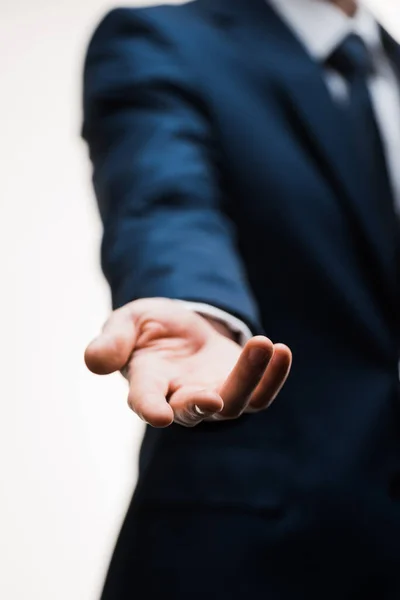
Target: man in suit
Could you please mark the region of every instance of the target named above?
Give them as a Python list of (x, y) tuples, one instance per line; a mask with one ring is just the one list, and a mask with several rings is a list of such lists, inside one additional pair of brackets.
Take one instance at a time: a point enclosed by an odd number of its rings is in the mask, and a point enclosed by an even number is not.
[[(87, 365), (98, 374), (121, 370), (129, 380), (129, 406), (148, 424), (140, 456), (139, 481), (114, 553), (102, 600), (153, 598), (236, 600), (240, 598), (352, 600), (360, 598), (400, 598), (400, 419), (398, 362), (399, 330), (399, 233), (396, 209), (400, 202), (400, 48), (366, 10), (350, 0), (197, 0), (186, 5), (114, 10), (101, 22), (90, 44), (85, 67), (84, 130), (94, 167), (94, 183), (104, 227), (102, 265), (112, 291), (115, 312), (85, 354)], [(271, 407), (289, 372), (293, 352), (291, 375)]]

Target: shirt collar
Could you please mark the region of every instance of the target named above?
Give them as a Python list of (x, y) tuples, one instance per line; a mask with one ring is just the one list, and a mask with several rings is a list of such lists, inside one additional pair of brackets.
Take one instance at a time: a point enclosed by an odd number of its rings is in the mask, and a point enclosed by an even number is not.
[(267, 0), (297, 36), (314, 59), (319, 61), (324, 62), (349, 34), (354, 33), (360, 36), (371, 52), (374, 57), (383, 51), (379, 26), (377, 22), (369, 11), (364, 7), (360, 7), (354, 17), (349, 17), (335, 5), (325, 0)]

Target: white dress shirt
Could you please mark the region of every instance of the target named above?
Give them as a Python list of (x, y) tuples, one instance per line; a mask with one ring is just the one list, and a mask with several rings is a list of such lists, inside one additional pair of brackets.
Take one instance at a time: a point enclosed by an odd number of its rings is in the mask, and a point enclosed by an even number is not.
[[(349, 34), (354, 33), (361, 37), (369, 50), (375, 67), (369, 81), (369, 87), (377, 121), (380, 128), (389, 171), (393, 187), (397, 212), (400, 216), (400, 84), (392, 65), (386, 55), (381, 39), (379, 25), (369, 11), (361, 6), (354, 17), (347, 16), (341, 9), (326, 0), (269, 0), (269, 2), (301, 42), (313, 59), (324, 64), (332, 53), (345, 39)], [(251, 331), (242, 321), (221, 310), (206, 304), (179, 301), (190, 310), (194, 310), (200, 314), (212, 317), (226, 324), (233, 332), (238, 334), (242, 345), (252, 337)], [(345, 102), (348, 90), (346, 80), (338, 74), (326, 69), (326, 83), (334, 99), (338, 102)]]

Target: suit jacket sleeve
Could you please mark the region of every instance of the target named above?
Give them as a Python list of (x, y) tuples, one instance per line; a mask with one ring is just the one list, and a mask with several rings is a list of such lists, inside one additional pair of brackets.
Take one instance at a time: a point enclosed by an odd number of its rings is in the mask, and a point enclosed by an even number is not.
[(94, 172), (93, 181), (104, 228), (102, 248), (102, 267), (111, 288), (114, 308), (135, 299), (146, 297), (167, 297), (211, 304), (240, 318), (256, 332), (261, 331), (256, 309), (235, 244), (234, 226), (220, 208), (224, 201), (218, 166), (218, 147), (207, 108), (179, 49), (172, 36), (164, 31), (163, 20), (154, 18), (156, 9), (116, 9), (107, 15), (97, 29), (89, 46), (84, 70), (84, 118), (83, 135), (89, 145)]

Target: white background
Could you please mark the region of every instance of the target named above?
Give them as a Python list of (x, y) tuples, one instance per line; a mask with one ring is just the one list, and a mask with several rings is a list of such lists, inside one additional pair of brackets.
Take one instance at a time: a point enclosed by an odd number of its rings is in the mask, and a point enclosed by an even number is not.
[[(97, 600), (107, 561), (136, 477), (136, 456), (142, 430), (125, 403), (125, 385), (121, 377), (96, 378), (86, 371), (82, 359), (84, 347), (101, 325), (109, 310), (109, 296), (98, 267), (100, 228), (92, 195), (86, 150), (79, 138), (81, 70), (85, 46), (96, 22), (112, 4), (103, 0), (0, 0), (0, 421), (0, 598), (6, 600)], [(400, 6), (397, 0), (370, 0), (390, 29), (400, 37)]]

